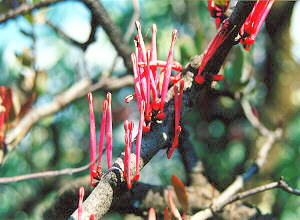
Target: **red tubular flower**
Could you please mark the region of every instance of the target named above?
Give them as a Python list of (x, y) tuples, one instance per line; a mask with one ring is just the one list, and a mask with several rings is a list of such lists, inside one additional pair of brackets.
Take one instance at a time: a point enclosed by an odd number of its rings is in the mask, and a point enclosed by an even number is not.
[(130, 158), (132, 146), (132, 132), (134, 125), (134, 124), (132, 121), (128, 123), (127, 119), (124, 123), (125, 137), (124, 135), (125, 141), (125, 148), (124, 167), (124, 172), (123, 174), (125, 179), (127, 183), (128, 189), (131, 189), (132, 185), (131, 183), (131, 179)]
[(271, 8), (273, 3), (274, 3), (274, 0), (258, 0), (255, 4), (251, 13), (250, 13), (241, 29), (240, 34), (242, 37), (241, 42), (246, 50), (250, 50), (250, 46), (254, 43), (257, 35)]
[(140, 171), (139, 168), (140, 153), (141, 149), (141, 143), (143, 131), (144, 123), (144, 117), (145, 107), (145, 103), (143, 100), (141, 103), (140, 115), (140, 119), (139, 123), (138, 132), (136, 139), (136, 173), (134, 179), (136, 181), (138, 181), (140, 175), (139, 172)]
[(84, 187), (80, 187), (79, 191), (79, 195), (78, 208), (78, 220), (81, 220), (83, 210), (82, 208), (83, 200), (85, 192)]
[[(197, 76), (195, 77), (195, 81), (199, 84), (201, 84), (205, 82), (205, 77), (203, 76), (203, 72), (204, 68), (220, 46), (228, 37), (230, 34), (230, 33), (228, 29), (229, 22), (230, 21), (226, 20), (222, 23), (222, 25), (215, 37), (209, 45), (207, 50), (204, 53), (202, 57), (201, 62), (199, 67)], [(214, 80), (218, 80), (223, 77), (214, 77)]]
[(128, 123), (127, 119), (124, 123), (124, 127), (125, 133), (124, 137), (125, 143), (125, 148), (124, 165), (124, 170), (123, 174), (126, 181), (129, 189), (131, 188), (131, 183), (130, 166), (130, 156), (131, 150), (129, 144), (129, 134)]
[(160, 112), (157, 116), (158, 119), (163, 119), (165, 118), (164, 107), (166, 97), (170, 80), (171, 73), (173, 61), (174, 51), (174, 47), (176, 39), (177, 31), (178, 30), (174, 30), (172, 33), (172, 39), (170, 48), (167, 60), (164, 77), (161, 94), (160, 111)]
[(140, 61), (144, 63), (146, 63), (146, 49), (143, 38), (141, 31), (141, 26), (139, 21), (136, 21), (135, 23), (137, 31), (138, 47), (139, 52), (138, 61)]
[[(152, 37), (150, 50), (147, 51), (145, 45), (141, 30), (140, 22), (136, 21), (137, 35), (135, 38), (135, 54), (131, 55), (133, 66), (135, 90), (135, 94), (124, 98), (127, 103), (134, 97), (137, 101), (140, 112), (141, 110), (141, 102), (144, 101), (145, 105), (144, 121), (143, 132), (147, 132), (150, 131), (153, 118), (161, 120), (165, 117), (165, 113), (163, 111), (168, 88), (170, 82), (172, 70), (177, 71), (182, 71), (182, 66), (177, 62), (173, 61), (174, 47), (177, 30), (173, 31), (172, 36), (172, 41), (167, 61), (161, 61), (157, 60), (156, 35), (157, 30), (155, 25), (152, 26)], [(178, 81), (181, 75), (178, 75), (174, 78)]]
[(101, 162), (102, 160), (103, 148), (104, 140), (106, 124), (106, 117), (108, 106), (108, 101), (106, 100), (105, 99), (103, 103), (102, 116), (100, 131), (99, 136), (98, 154), (98, 160), (97, 173), (100, 178), (102, 174)]
[(134, 80), (135, 96), (136, 99), (138, 104), (139, 109), (140, 109), (142, 98), (141, 93), (140, 82), (138, 72), (138, 67), (135, 54), (132, 53), (131, 56), (132, 64), (133, 64)]
[(106, 145), (107, 161), (107, 165), (108, 169), (110, 169), (112, 165), (112, 119), (111, 102), (111, 93), (108, 92), (107, 95), (107, 101), (108, 103), (106, 117), (107, 117), (106, 126)]
[(154, 208), (150, 208), (148, 214), (148, 220), (156, 220), (156, 216), (155, 209)]
[(146, 112), (145, 117), (146, 121), (151, 121), (151, 116), (150, 112), (152, 112), (151, 106), (150, 103), (150, 77), (151, 73), (150, 66), (150, 50), (148, 50), (147, 53), (147, 65), (145, 73), (146, 77), (147, 90), (146, 91)]
[(178, 87), (176, 83), (174, 86), (174, 110), (175, 114), (174, 121), (175, 127), (174, 129), (175, 133), (171, 148), (168, 150), (167, 155), (168, 159), (170, 159), (176, 147), (177, 149), (179, 142), (179, 136), (181, 131), (180, 120), (181, 111), (182, 101), (184, 86), (184, 82), (182, 79), (180, 82), (180, 91), (178, 91)]
[(7, 123), (9, 119), (9, 115), (11, 111), (12, 107), (12, 93), (10, 88), (2, 86), (0, 86), (0, 146), (1, 148), (4, 144), (4, 141), (6, 129), (7, 127)]
[(208, 0), (208, 10), (210, 11), (210, 15), (214, 18), (215, 18), (216, 27), (219, 28), (220, 25), (226, 17), (224, 14), (226, 11), (229, 5), (230, 0)]
[(95, 214), (91, 214), (89, 218), (91, 220), (95, 220)]
[(94, 178), (98, 176), (96, 170), (96, 132), (95, 121), (93, 103), (93, 98), (92, 93), (88, 93), (89, 110), (90, 128), (90, 164), (91, 162), (90, 169), (90, 182), (91, 186), (95, 186)]
[(157, 55), (156, 38), (157, 28), (155, 24), (153, 24), (152, 27), (152, 31), (151, 48), (151, 64), (153, 64), (153, 66), (151, 68), (155, 81), (156, 84), (158, 80), (157, 76), (158, 78), (156, 63), (157, 65)]

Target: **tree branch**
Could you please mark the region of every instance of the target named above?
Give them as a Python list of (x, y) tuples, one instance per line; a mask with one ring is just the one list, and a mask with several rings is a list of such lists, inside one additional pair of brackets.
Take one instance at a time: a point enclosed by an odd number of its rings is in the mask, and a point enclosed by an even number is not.
[(90, 21), (91, 30), (88, 39), (84, 42), (82, 43), (70, 37), (61, 29), (48, 20), (45, 21), (46, 24), (53, 29), (56, 33), (69, 42), (74, 45), (80, 48), (84, 51), (88, 48), (89, 45), (95, 41), (95, 37), (97, 28), (97, 24), (95, 16), (92, 13), (91, 23)]
[(38, 8), (46, 7), (53, 4), (57, 4), (56, 3), (65, 1), (67, 0), (41, 0), (40, 2), (31, 4), (25, 3), (22, 4), (17, 8), (9, 10), (7, 13), (3, 14), (0, 15), (0, 24), (5, 22), (10, 19), (15, 18), (20, 15), (22, 15), (30, 12), (35, 9), (40, 9)]
[(281, 137), (282, 133), (281, 129), (276, 129), (278, 130), (272, 131), (268, 130), (259, 120), (254, 114), (251, 107), (249, 102), (244, 98), (241, 101), (244, 112), (247, 118), (250, 122), (266, 139), (264, 143), (259, 151), (257, 158), (251, 167), (243, 174), (237, 177), (235, 181), (212, 203), (211, 207), (197, 213), (191, 219), (206, 219), (212, 217), (216, 211), (219, 211), (228, 204), (231, 199), (237, 192), (243, 188), (246, 181), (248, 180), (263, 167), (267, 159), (267, 157), (275, 141)]
[(0, 184), (5, 184), (22, 181), (32, 179), (42, 178), (58, 176), (65, 175), (72, 175), (86, 170), (89, 169), (90, 165), (90, 163), (83, 166), (75, 168), (68, 168), (60, 170), (56, 170), (40, 172), (33, 173), (22, 175), (11, 177), (1, 177), (0, 180)]
[(122, 36), (121, 32), (118, 26), (116, 26), (103, 6), (100, 1), (90, 0), (81, 0), (90, 10), (91, 12), (95, 17), (99, 25), (101, 25), (108, 36), (119, 55), (123, 58), (124, 63), (129, 73), (131, 71), (131, 67), (132, 67), (130, 56), (131, 50), (128, 45), (124, 41), (121, 36)]

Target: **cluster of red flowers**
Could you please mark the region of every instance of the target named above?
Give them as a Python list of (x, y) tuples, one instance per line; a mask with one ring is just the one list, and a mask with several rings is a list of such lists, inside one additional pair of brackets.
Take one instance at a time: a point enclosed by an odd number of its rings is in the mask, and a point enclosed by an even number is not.
[(7, 124), (9, 119), (9, 115), (12, 108), (12, 93), (10, 88), (2, 86), (0, 86), (0, 146), (1, 148), (4, 144), (5, 133), (7, 128)]
[[(180, 132), (181, 132), (180, 119), (182, 101), (184, 86), (184, 82), (179, 74), (172, 76), (172, 70), (178, 72), (182, 71), (182, 66), (174, 60), (174, 45), (176, 40), (177, 30), (173, 30), (170, 48), (167, 61), (163, 61), (157, 60), (156, 37), (156, 26), (152, 25), (152, 31), (151, 48), (147, 50), (142, 36), (140, 23), (136, 21), (137, 34), (135, 41), (136, 52), (131, 55), (133, 66), (135, 94), (125, 97), (125, 102), (130, 102), (133, 98), (137, 101), (140, 117), (136, 142), (136, 169), (134, 178), (131, 180), (130, 159), (132, 148), (132, 131), (135, 124), (131, 121), (124, 122), (125, 138), (124, 177), (130, 189), (132, 185), (132, 181), (138, 181), (139, 177), (139, 164), (142, 138), (143, 132), (148, 132), (151, 128), (151, 123), (155, 120), (163, 120), (165, 116), (164, 108), (168, 90), (170, 83), (174, 83), (174, 91), (175, 129), (174, 127), (175, 135), (172, 145), (167, 154), (169, 159), (173, 152), (178, 145)], [(101, 162), (104, 140), (104, 136), (106, 136), (107, 163), (108, 170), (111, 166), (112, 158), (112, 127), (111, 104), (111, 94), (107, 93), (107, 98), (103, 103), (103, 108), (102, 119), (99, 138), (98, 163), (97, 170), (95, 165), (96, 157), (96, 130), (92, 95), (90, 92), (88, 95), (90, 114), (90, 155), (91, 165), (90, 169), (91, 185), (95, 185), (94, 179), (101, 178)]]
[[(83, 205), (83, 201), (85, 192), (84, 187), (80, 187), (79, 189), (79, 193), (78, 208), (78, 216), (77, 220), (81, 220), (82, 219), (83, 207), (82, 207)], [(89, 218), (90, 220), (94, 220), (95, 218), (95, 214), (91, 214)]]
[[(210, 12), (211, 16), (216, 19), (217, 28), (221, 25), (218, 23), (225, 19), (222, 24), (215, 37), (209, 45), (207, 50), (204, 53), (199, 67), (197, 76), (195, 77), (195, 81), (199, 84), (205, 83), (205, 75), (203, 75), (203, 71), (205, 66), (215, 53), (216, 51), (227, 38), (231, 34), (228, 30), (229, 22), (224, 14), (227, 9), (229, 4), (229, 0), (208, 0), (208, 9)], [(258, 0), (255, 4), (251, 13), (247, 18), (240, 31), (241, 40), (240, 41), (246, 50), (250, 50), (250, 46), (255, 42), (256, 37), (274, 2), (274, 0)], [(218, 81), (223, 79), (223, 75), (215, 75), (215, 73), (212, 73), (212, 80)]]
[(96, 170), (96, 131), (94, 111), (93, 104), (93, 98), (92, 93), (89, 93), (88, 96), (90, 116), (89, 115), (90, 121), (90, 163), (91, 161), (90, 169), (91, 185), (94, 187), (96, 183), (94, 181), (95, 178), (100, 178), (102, 174), (102, 165), (101, 165), (103, 149), (104, 142), (104, 138), (106, 138), (106, 146), (107, 164), (108, 170), (112, 165), (112, 124), (111, 101), (111, 93), (107, 93), (107, 96), (103, 103), (102, 119), (101, 122), (99, 138), (98, 153), (98, 165)]
[[(169, 85), (171, 79), (177, 80), (181, 76), (179, 75), (172, 77), (172, 70), (179, 72), (182, 70), (182, 66), (178, 62), (174, 61), (174, 45), (176, 40), (177, 30), (173, 30), (171, 43), (167, 61), (163, 61), (157, 60), (156, 33), (157, 31), (155, 23), (152, 27), (152, 31), (151, 48), (147, 50), (146, 49), (143, 37), (141, 31), (140, 23), (137, 20), (136, 24), (137, 32), (138, 33), (135, 39), (135, 45), (136, 51), (131, 55), (133, 66), (135, 90), (135, 94), (129, 97), (134, 97), (138, 103), (139, 111), (142, 111), (141, 104), (143, 100), (145, 103), (145, 119), (144, 132), (150, 131), (151, 120), (154, 119), (153, 110), (156, 111), (155, 118), (161, 120), (165, 118), (164, 107), (166, 97)], [(128, 99), (124, 100), (128, 102)]]

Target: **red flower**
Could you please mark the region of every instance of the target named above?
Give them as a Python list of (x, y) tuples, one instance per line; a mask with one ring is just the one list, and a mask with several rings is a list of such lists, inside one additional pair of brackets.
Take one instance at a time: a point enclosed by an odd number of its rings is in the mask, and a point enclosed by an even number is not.
[(182, 101), (184, 85), (184, 81), (182, 80), (180, 81), (180, 89), (178, 92), (178, 87), (176, 83), (174, 86), (174, 108), (175, 116), (174, 123), (175, 121), (174, 133), (175, 133), (172, 145), (170, 149), (168, 150), (167, 155), (168, 159), (170, 159), (176, 147), (177, 149), (179, 142), (179, 136), (181, 132), (180, 120)]
[[(157, 60), (156, 35), (157, 30), (155, 25), (152, 26), (152, 33), (151, 46), (149, 50), (146, 49), (143, 37), (141, 31), (141, 27), (138, 21), (136, 23), (137, 33), (135, 40), (136, 53), (131, 55), (133, 66), (135, 90), (135, 95), (126, 97), (125, 101), (128, 102), (134, 97), (137, 101), (140, 112), (141, 110), (141, 102), (144, 101), (145, 103), (145, 111), (144, 116), (145, 122), (144, 126), (143, 131), (146, 132), (150, 131), (151, 122), (155, 117), (161, 120), (165, 117), (164, 108), (165, 101), (167, 92), (171, 77), (171, 71), (181, 71), (182, 67), (178, 62), (173, 61), (174, 49), (174, 44), (176, 39), (176, 35), (177, 31), (173, 31), (171, 45), (169, 55), (167, 61), (161, 61)], [(159, 102), (159, 98), (161, 99)]]
[(219, 28), (220, 24), (226, 19), (226, 16), (224, 14), (226, 11), (229, 5), (230, 0), (217, 0), (219, 1), (213, 0), (208, 0), (208, 9), (210, 13), (210, 15), (214, 18), (215, 18), (216, 27)]
[[(228, 37), (230, 34), (230, 32), (228, 30), (229, 23), (228, 19), (223, 22), (221, 27), (215, 37), (209, 45), (207, 50), (204, 53), (202, 57), (201, 62), (199, 66), (198, 73), (196, 77), (195, 76), (195, 81), (199, 84), (201, 84), (205, 82), (205, 77), (203, 74), (204, 69), (208, 62), (210, 60), (217, 50)], [(213, 73), (210, 74), (213, 74), (213, 80), (217, 80), (216, 81), (223, 79), (223, 77), (218, 75), (214, 75)]]
[(273, 3), (274, 3), (274, 0), (258, 0), (255, 4), (252, 11), (246, 20), (240, 31), (240, 36), (241, 34), (242, 38), (240, 41), (243, 45), (246, 50), (250, 50), (250, 46), (254, 43), (257, 35), (271, 8)]
[(91, 185), (95, 186), (96, 184), (93, 179), (99, 179), (102, 174), (102, 166), (101, 164), (103, 151), (104, 137), (106, 138), (107, 163), (108, 170), (112, 165), (112, 123), (111, 100), (111, 93), (107, 93), (107, 97), (103, 104), (103, 108), (101, 124), (99, 137), (98, 154), (98, 165), (96, 170), (96, 132), (94, 112), (93, 103), (93, 98), (92, 93), (88, 93), (89, 108), (90, 114), (89, 116), (90, 120), (90, 163), (91, 163), (90, 167), (90, 171)]
[(94, 177), (95, 179), (98, 175), (96, 171), (96, 132), (95, 121), (93, 103), (93, 98), (92, 93), (88, 93), (89, 109), (90, 128), (90, 163), (91, 161), (90, 170), (90, 184), (93, 186), (95, 186)]
[(81, 220), (83, 210), (82, 203), (83, 205), (83, 200), (85, 192), (84, 187), (80, 187), (79, 191), (79, 195), (78, 208), (78, 220)]
[(9, 119), (9, 115), (11, 111), (12, 107), (12, 93), (10, 88), (2, 86), (0, 86), (0, 146), (1, 148), (4, 144), (5, 133), (7, 128), (7, 123)]
[(132, 121), (128, 123), (127, 119), (124, 123), (125, 137), (124, 135), (125, 143), (125, 148), (124, 167), (124, 177), (127, 183), (128, 188), (129, 190), (132, 186), (131, 181), (131, 174), (130, 163), (130, 159), (132, 147), (132, 132), (134, 125), (134, 124)]

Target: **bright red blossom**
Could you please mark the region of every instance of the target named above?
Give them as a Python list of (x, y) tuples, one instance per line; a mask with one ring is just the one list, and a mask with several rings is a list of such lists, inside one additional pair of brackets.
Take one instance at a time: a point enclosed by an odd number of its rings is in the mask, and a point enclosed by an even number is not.
[(243, 45), (245, 49), (246, 50), (250, 50), (250, 46), (254, 43), (257, 35), (260, 30), (262, 25), (266, 18), (274, 2), (274, 0), (258, 0), (255, 4), (252, 11), (246, 20), (240, 31), (240, 36), (241, 34), (242, 38), (240, 41)]
[(85, 193), (84, 187), (80, 187), (79, 191), (79, 195), (78, 208), (78, 219), (76, 220), (80, 220), (82, 219), (81, 216), (82, 218), (83, 207), (82, 207), (84, 195)]

